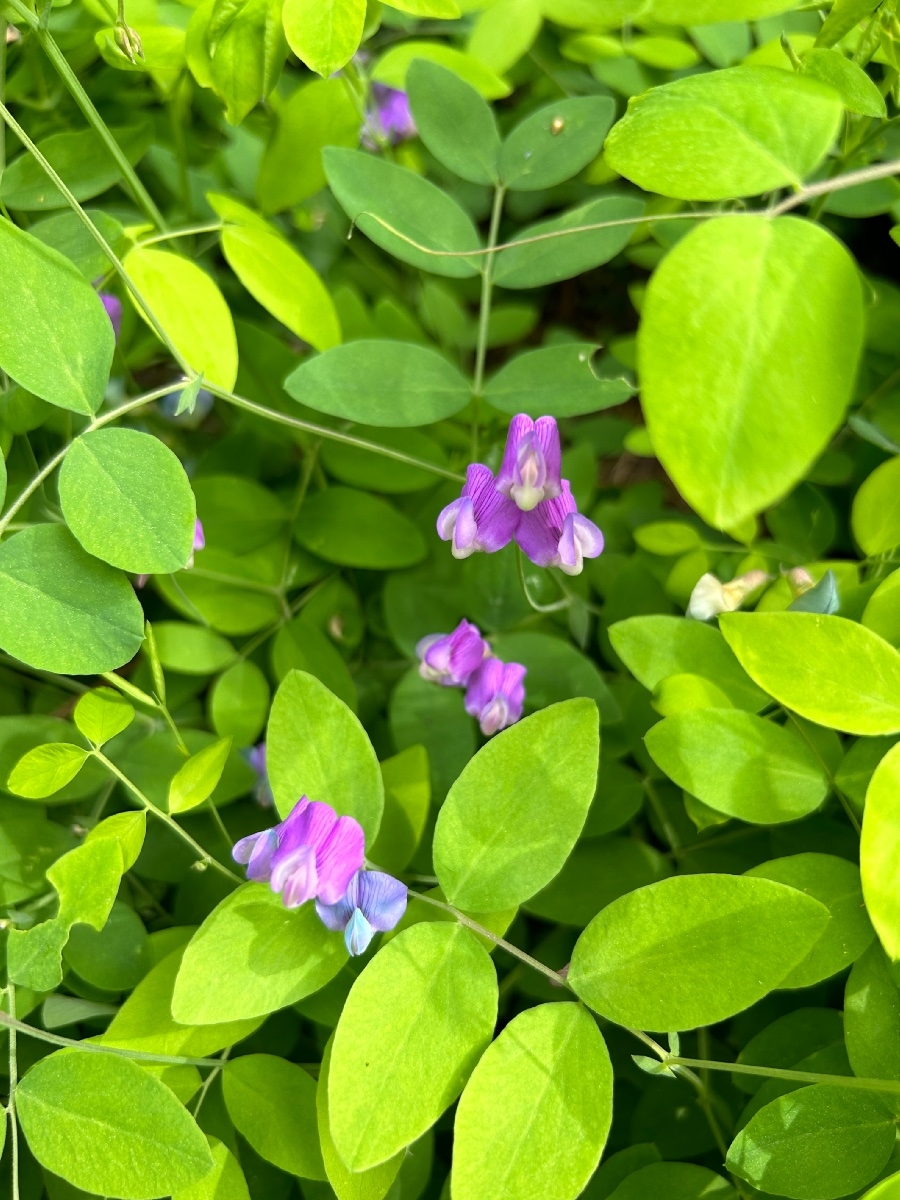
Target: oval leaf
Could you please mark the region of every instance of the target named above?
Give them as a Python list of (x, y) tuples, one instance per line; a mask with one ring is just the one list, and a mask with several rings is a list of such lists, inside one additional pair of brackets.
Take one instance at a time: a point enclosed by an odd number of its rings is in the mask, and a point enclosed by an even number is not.
[(860, 853), (863, 891), (869, 916), (888, 955), (894, 960), (900, 960), (900, 896), (896, 885), (900, 868), (900, 814), (896, 800), (900, 792), (900, 746), (895, 746), (884, 757), (876, 769), (867, 790), (861, 838)]

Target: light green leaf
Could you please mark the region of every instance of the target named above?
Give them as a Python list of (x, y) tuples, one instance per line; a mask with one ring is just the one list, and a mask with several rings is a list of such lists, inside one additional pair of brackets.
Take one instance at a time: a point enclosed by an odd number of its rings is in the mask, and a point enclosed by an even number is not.
[(606, 1046), (593, 1018), (580, 1004), (543, 1004), (520, 1014), (510, 1022), (481, 1058), (461, 1097), (455, 1121), (452, 1184), (454, 1200), (479, 1200), (488, 1195), (497, 1200), (545, 1200), (549, 1196), (578, 1196), (598, 1164), (612, 1121), (613, 1072)]
[(9, 930), (7, 946), (7, 972), (9, 980), (20, 987), (26, 987), (36, 992), (48, 992), (59, 986), (63, 977), (62, 952), (70, 932), (65, 922), (53, 918), (26, 929), (13, 928)]
[(362, 1171), (386, 1161), (425, 1132), (456, 1098), (492, 1034), (497, 1014), (497, 982), (492, 960), (469, 931), (458, 925), (428, 922), (411, 927), (384, 946), (357, 979), (344, 1006), (333, 1044), (328, 1090), (331, 1131), (337, 1152), (350, 1171)]
[(802, 54), (803, 74), (815, 79), (836, 91), (848, 111), (872, 117), (884, 118), (886, 114), (885, 100), (875, 83), (858, 64), (836, 49), (813, 48)]
[(414, 17), (440, 19), (457, 19), (460, 15), (460, 7), (456, 0), (399, 0), (391, 6)]
[(30, 1149), (42, 1166), (82, 1190), (132, 1200), (146, 1200), (177, 1191), (198, 1181), (212, 1169), (213, 1160), (205, 1138), (194, 1121), (169, 1088), (126, 1058), (80, 1051), (64, 1051), (39, 1061), (22, 1079), (16, 1091), (16, 1109)]
[(251, 883), (230, 894), (206, 919), (187, 947), (173, 993), (172, 1012), (174, 1019), (184, 1025), (210, 1025), (260, 1016), (277, 1010), (319, 990), (335, 976), (348, 959), (341, 935), (327, 932), (310, 904), (288, 911), (267, 886)]
[(900, 812), (896, 801), (900, 784), (900, 747), (895, 746), (884, 756), (873, 775), (867, 791), (861, 836), (860, 855), (863, 891), (868, 912), (881, 942), (891, 959), (900, 961), (900, 899), (897, 888), (898, 871), (900, 867)]
[(398, 874), (408, 866), (423, 836), (430, 808), (431, 789), (429, 757), (424, 746), (413, 745), (380, 763), (385, 793), (384, 810), (378, 836), (367, 854), (371, 861), (390, 873)]
[(630, 99), (626, 116), (614, 126), (606, 142), (605, 155), (611, 168), (648, 191), (683, 199), (715, 200), (754, 195), (784, 186), (798, 187), (824, 158), (836, 136), (842, 114), (841, 100), (831, 88), (803, 76), (771, 68), (742, 66), (680, 78)]
[[(855, 962), (847, 981), (844, 997), (843, 1030), (848, 1057), (854, 1072), (858, 1077), (900, 1081), (900, 992), (892, 974), (890, 964), (881, 946), (875, 943)], [(900, 1112), (900, 1092), (892, 1094), (880, 1093), (880, 1098), (896, 1113)]]
[(316, 1082), (303, 1068), (271, 1054), (249, 1054), (230, 1061), (223, 1072), (223, 1093), (228, 1113), (237, 1129), (259, 1155), (283, 1170), (306, 1179), (322, 1180), (326, 1178), (319, 1142), (316, 1112)]
[(829, 787), (825, 771), (810, 747), (787, 728), (738, 709), (710, 708), (684, 712), (660, 722), (649, 730), (644, 741), (654, 761), (674, 782), (715, 810), (752, 823), (766, 825), (795, 820), (816, 810), (824, 801)]
[(413, 61), (422, 59), (439, 64), (454, 73), (478, 91), (485, 99), (494, 100), (508, 96), (512, 89), (502, 78), (476, 58), (439, 41), (426, 41), (410, 40), (399, 42), (390, 49), (375, 63), (372, 73), (372, 80), (400, 90), (406, 90), (406, 76)]
[[(649, 10), (655, 20), (664, 23), (687, 25), (705, 25), (719, 22), (757, 19), (787, 11), (797, 6), (795, 0), (650, 0)], [(630, 7), (635, 8), (634, 0), (631, 0)]]
[(867, 628), (838, 616), (788, 612), (746, 614), (723, 614), (719, 623), (726, 640), (751, 678), (784, 706), (818, 724), (846, 732), (870, 736), (900, 732), (900, 653)]
[(196, 1183), (174, 1193), (171, 1200), (250, 1200), (250, 1195), (243, 1172), (236, 1158), (226, 1146), (215, 1138), (208, 1137), (214, 1165), (212, 1171)]
[[(121, 179), (121, 172), (98, 133), (93, 128), (55, 133), (37, 142), (38, 149), (57, 172), (77, 200), (85, 201), (106, 191)], [(50, 180), (40, 163), (26, 149), (5, 167), (0, 188), (0, 199), (8, 208), (26, 211), (36, 211), (66, 208), (69, 202)], [(136, 164), (148, 149), (152, 138), (152, 129), (148, 121), (136, 126), (113, 128), (109, 131), (131, 165)], [(104, 259), (103, 269), (108, 269), (108, 260)]]
[(860, 1091), (816, 1084), (784, 1095), (763, 1107), (739, 1133), (728, 1150), (727, 1165), (730, 1171), (764, 1191), (801, 1200), (831, 1200), (857, 1191), (873, 1180), (886, 1163), (896, 1140), (895, 1122), (878, 1097)]
[(4, 219), (0, 224), (0, 367), (25, 389), (56, 406), (89, 416), (99, 408), (104, 396), (115, 346), (113, 327), (96, 292), (69, 259)]
[(216, 680), (210, 692), (209, 708), (212, 725), (219, 737), (232, 737), (235, 745), (241, 747), (253, 744), (264, 726), (268, 714), (270, 693), (268, 680), (258, 666), (250, 660), (241, 660), (230, 667)]
[(124, 871), (130, 870), (136, 861), (142, 848), (146, 831), (147, 817), (146, 811), (141, 811), (117, 813), (99, 822), (87, 835), (85, 839), (86, 844), (96, 841), (109, 839), (116, 842), (122, 855)]
[[(699, 225), (670, 251), (652, 278), (644, 300), (638, 346), (643, 406), (653, 449), (681, 492), (703, 519), (718, 528), (730, 528), (784, 496), (818, 458), (842, 420), (852, 392), (862, 339), (863, 314), (857, 266), (841, 244), (821, 227), (795, 218), (727, 217)], [(818, 286), (809, 290), (812, 275)]]
[(864, 908), (859, 870), (855, 864), (837, 856), (819, 853), (803, 853), (763, 863), (746, 872), (747, 877), (770, 879), (797, 889), (824, 904), (831, 914), (831, 919), (823, 935), (810, 952), (782, 981), (781, 988), (805, 988), (831, 977), (857, 960), (874, 940), (874, 931)]
[[(431, 273), (461, 278), (477, 275), (482, 259), (455, 255), (480, 248), (479, 237), (470, 217), (455, 200), (433, 184), (411, 171), (363, 152), (343, 148), (327, 147), (323, 153), (323, 161), (329, 184), (337, 200), (362, 232), (378, 245), (401, 260)], [(446, 257), (417, 249), (406, 238), (432, 251), (452, 252)], [(413, 42), (398, 46), (397, 51), (406, 50)]]
[(883, 463), (868, 476), (854, 497), (851, 522), (855, 539), (867, 555), (878, 555), (892, 549), (900, 543), (900, 458), (894, 457)]
[(878, 0), (835, 0), (833, 7), (823, 23), (816, 38), (816, 45), (828, 47), (833, 46), (840, 41), (877, 7)]
[(516, 355), (489, 380), (485, 389), (485, 399), (495, 408), (512, 415), (523, 412), (535, 418), (542, 415), (561, 417), (576, 416), (598, 411), (620, 404), (634, 394), (634, 387), (624, 375), (607, 378), (596, 375), (591, 361), (598, 348), (595, 344), (575, 342), (557, 346), (543, 347)]
[(37, 747), (30, 751), (16, 764), (7, 781), (7, 789), (14, 794), (31, 799), (41, 798), (52, 795), (64, 787), (77, 776), (89, 753), (81, 747), (65, 743), (58, 742)]
[[(736, 1200), (737, 1194), (725, 1179), (707, 1168), (690, 1163), (674, 1162), (664, 1162), (645, 1165), (627, 1175), (623, 1181), (608, 1194), (611, 1200), (655, 1200), (664, 1196), (668, 1200)], [(634, 1151), (640, 1147), (630, 1147)]]
[(163, 667), (179, 673), (193, 675), (209, 675), (225, 669), (233, 663), (237, 654), (226, 639), (202, 626), (173, 621), (160, 621), (153, 626), (159, 659)]
[(384, 788), (377, 758), (363, 727), (348, 707), (311, 674), (292, 670), (282, 682), (273, 701), (266, 738), (268, 774), (278, 812), (284, 818), (303, 794), (331, 805), (338, 813), (353, 816), (363, 827), (369, 846), (377, 835), (384, 803)]
[(362, 39), (366, 13), (366, 0), (285, 0), (283, 11), (284, 30), (290, 48), (305, 65), (326, 79), (346, 65), (355, 53)]
[(568, 980), (577, 995), (604, 1017), (626, 1026), (655, 1030), (668, 1029), (685, 1030), (716, 1023), (754, 1004), (777, 986), (808, 953), (824, 931), (830, 916), (825, 906), (800, 892), (769, 880), (701, 874), (672, 877), (619, 898), (597, 915), (576, 943)]
[(209, 798), (221, 779), (232, 745), (232, 737), (224, 737), (193, 755), (185, 762), (171, 781), (168, 800), (168, 805), (170, 813), (180, 813), (195, 808)]
[(515, 126), (503, 143), (499, 164), (502, 183), (514, 190), (539, 190), (557, 185), (574, 176), (597, 156), (615, 115), (614, 102), (607, 95), (561, 99), (531, 114)]
[[(109, 261), (105, 253), (99, 247), (95, 239), (75, 213), (68, 209), (39, 220), (28, 229), (32, 235), (59, 252), (72, 262), (86, 279), (93, 280), (108, 269)], [(124, 229), (118, 220), (102, 210), (89, 208), (84, 211), (110, 247), (117, 254), (122, 254), (125, 244)], [(41, 182), (46, 187), (48, 177), (41, 169)]]
[(474, 756), (451, 789), (438, 817), (433, 850), (436, 875), (451, 904), (473, 912), (509, 909), (534, 895), (559, 872), (581, 832), (595, 790), (599, 757), (599, 721), (595, 703), (580, 697), (559, 703), (532, 715), (498, 734)]
[[(268, 311), (297, 336), (320, 351), (339, 344), (341, 336), (338, 318), (330, 294), (318, 274), (290, 243), (274, 230), (248, 225), (226, 227), (222, 235), (222, 250), (229, 265), (253, 297)], [(317, 6), (320, 0), (312, 0), (312, 5)]]
[(63, 674), (90, 675), (114, 669), (133, 659), (143, 640), (143, 612), (130, 584), (122, 573), (88, 555), (63, 525), (36, 525), (14, 534), (0, 545), (0, 645), (10, 654), (33, 667)]
[(170, 573), (184, 568), (191, 555), (197, 509), (190, 483), (179, 459), (160, 439), (134, 429), (106, 428), (83, 434), (73, 442), (64, 460), (59, 477), (60, 504), (69, 527), (84, 549), (114, 566), (136, 574)]
[[(285, 388), (294, 399), (318, 411), (368, 425), (393, 427), (427, 425), (456, 414), (470, 402), (470, 386), (456, 368), (434, 350), (413, 344), (389, 340), (357, 340), (310, 359), (295, 369), (285, 382)], [(358, 388), (361, 376), (366, 378), (366, 389)]]
[(201, 374), (212, 384), (227, 390), (233, 388), (237, 375), (238, 360), (236, 336), (230, 311), (217, 285), (196, 263), (174, 253), (153, 248), (136, 247), (129, 252), (124, 261), (125, 267), (173, 344), (194, 373)]
[[(132, 907), (116, 900), (109, 911), (109, 916), (101, 930), (80, 923), (73, 926), (63, 952), (66, 964), (82, 981), (106, 992), (122, 992), (134, 988), (150, 967), (150, 950), (147, 932), (140, 918)], [(92, 844), (90, 849), (106, 848), (120, 853), (114, 843), (101, 841)], [(109, 903), (117, 889), (112, 888), (103, 896), (97, 895), (97, 904), (104, 900)]]
[(341, 565), (376, 570), (396, 569), (411, 566), (425, 558), (427, 553), (425, 540), (417, 525), (387, 502), (368, 493), (344, 487), (332, 486), (308, 496), (303, 504), (296, 529), (297, 540), (303, 547), (327, 561)]
[[(210, 474), (197, 478), (194, 487), (197, 503), (198, 514), (203, 524), (208, 547), (241, 555), (256, 551), (268, 545), (284, 528), (287, 518), (285, 507), (273, 493), (253, 479), (229, 474)], [(208, 550), (198, 552), (197, 566), (209, 561)], [(214, 560), (219, 568), (217, 573), (221, 574), (221, 560)]]
[(865, 1193), (861, 1200), (897, 1200), (900, 1195), (900, 1172), (891, 1175)]
[(357, 690), (345, 659), (332, 640), (315, 625), (305, 613), (301, 613), (280, 630), (272, 644), (272, 665), (277, 681), (281, 682), (291, 670), (300, 670), (314, 676), (355, 713), (358, 706)]
[(439, 161), (460, 177), (473, 183), (491, 186), (498, 182), (498, 158), (500, 150), (500, 139), (494, 114), (475, 88), (448, 69), (425, 59), (419, 59), (412, 62), (407, 75), (406, 85), (415, 125), (424, 144)]
[(73, 715), (75, 723), (82, 734), (95, 745), (100, 746), (128, 728), (135, 716), (135, 711), (122, 694), (109, 687), (100, 687), (84, 693), (76, 704)]

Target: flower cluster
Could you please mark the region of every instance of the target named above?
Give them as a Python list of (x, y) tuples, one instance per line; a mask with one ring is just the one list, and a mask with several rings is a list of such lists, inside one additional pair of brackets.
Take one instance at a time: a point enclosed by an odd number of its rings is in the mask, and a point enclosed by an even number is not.
[(268, 883), (288, 908), (295, 908), (314, 898), (317, 914), (328, 929), (343, 932), (349, 954), (358, 955), (364, 953), (376, 931), (385, 932), (395, 927), (405, 912), (408, 892), (403, 884), (383, 872), (364, 870), (364, 832), (353, 817), (339, 816), (330, 805), (302, 796), (286, 818), (274, 827), (238, 840), (231, 852), (235, 861), (246, 866), (249, 880)]
[(603, 534), (593, 522), (579, 513), (568, 481), (561, 478), (561, 445), (556, 419), (545, 416), (536, 421), (520, 413), (510, 423), (504, 455), (497, 477), (484, 464), (474, 463), (467, 468), (466, 481), (460, 497), (444, 508), (437, 519), (437, 532), (444, 541), (451, 541), (453, 556), (464, 559), (476, 551), (495, 552), (514, 540), (533, 563), (542, 567), (556, 566), (571, 576), (582, 572), (584, 558), (596, 558), (603, 550)]
[(421, 640), (416, 647), (422, 678), (442, 685), (466, 688), (465, 702), (466, 712), (478, 719), (482, 732), (489, 736), (518, 721), (522, 714), (525, 695), (524, 680), (527, 668), (517, 663), (503, 663), (493, 655), (489, 645), (474, 624), (463, 619), (453, 633), (429, 635)]

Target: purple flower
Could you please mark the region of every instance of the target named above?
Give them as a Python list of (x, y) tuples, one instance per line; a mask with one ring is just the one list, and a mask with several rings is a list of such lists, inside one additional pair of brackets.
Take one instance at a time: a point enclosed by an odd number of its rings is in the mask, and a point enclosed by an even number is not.
[(503, 663), (495, 658), (488, 658), (470, 679), (465, 698), (465, 708), (470, 715), (478, 718), (482, 731), (487, 737), (520, 720), (525, 696), (524, 680), (527, 668), (518, 663)]
[(403, 91), (375, 83), (372, 90), (375, 103), (374, 117), (381, 130), (393, 144), (415, 137), (417, 133), (407, 94)]
[(602, 533), (596, 525), (578, 511), (567, 480), (562, 480), (562, 492), (558, 497), (541, 501), (533, 511), (523, 513), (515, 535), (517, 543), (533, 563), (541, 567), (556, 566), (569, 575), (577, 575), (583, 570), (583, 558), (595, 558), (602, 552), (604, 543)]
[(384, 872), (359, 870), (353, 877), (343, 897), (335, 904), (316, 903), (317, 914), (328, 929), (343, 932), (348, 952), (354, 956), (364, 953), (376, 932), (386, 932), (394, 928), (405, 913), (407, 902), (407, 888), (401, 883)]
[(120, 337), (123, 308), (121, 300), (115, 294), (100, 291), (99, 297), (113, 326), (116, 340)]
[(557, 421), (551, 416), (540, 417), (536, 422), (524, 414), (518, 414), (510, 423), (503, 460), (496, 481), (497, 489), (511, 499), (522, 512), (531, 512), (543, 500), (558, 497), (561, 493), (561, 448)]
[(475, 625), (463, 619), (453, 632), (445, 635), (433, 634), (421, 639), (416, 647), (416, 654), (421, 660), (419, 672), (423, 679), (447, 686), (465, 686), (472, 674), (490, 653), (490, 648)]
[(258, 882), (269, 882), (273, 891), (281, 894), (285, 907), (294, 908), (315, 896), (327, 905), (334, 905), (342, 898), (353, 875), (361, 868), (364, 858), (364, 833), (358, 822), (349, 816), (338, 816), (329, 804), (309, 800), (303, 795), (284, 820), (274, 828), (241, 839), (231, 851), (235, 861), (247, 865), (247, 877)]
[(253, 792), (255, 800), (261, 807), (268, 808), (274, 807), (274, 799), (268, 779), (266, 755), (266, 743), (262, 742), (249, 750), (243, 752), (248, 763), (258, 777)]
[(452, 540), (452, 552), (455, 558), (466, 558), (476, 551), (494, 552), (503, 548), (511, 541), (519, 522), (520, 512), (514, 503), (497, 489), (493, 474), (486, 466), (477, 463), (468, 465), (465, 484), (460, 497), (442, 510), (437, 519), (437, 531), (442, 540)]

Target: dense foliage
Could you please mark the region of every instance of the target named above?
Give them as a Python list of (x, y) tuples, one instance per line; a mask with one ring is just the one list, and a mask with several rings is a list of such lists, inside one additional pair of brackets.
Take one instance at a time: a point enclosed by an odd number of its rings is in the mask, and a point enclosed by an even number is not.
[(0, 1016), (8, 1099), (0, 1196), (198, 1200), (504, 1200), (900, 1197), (900, 374), (900, 18), (893, 0), (354, 0), (61, 0), (3, 0), (0, 39), (0, 439), (6, 500), (0, 519), (0, 921), (7, 984)]

